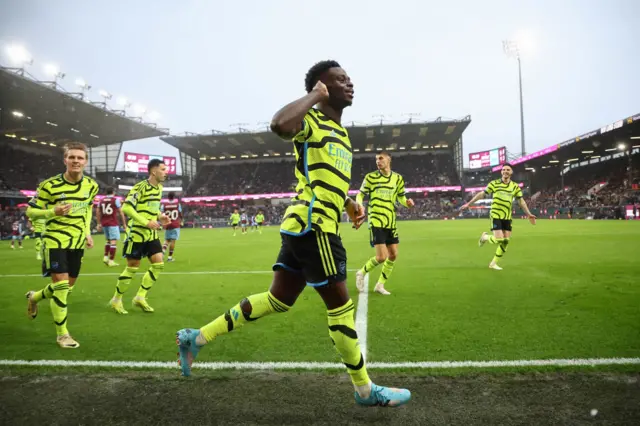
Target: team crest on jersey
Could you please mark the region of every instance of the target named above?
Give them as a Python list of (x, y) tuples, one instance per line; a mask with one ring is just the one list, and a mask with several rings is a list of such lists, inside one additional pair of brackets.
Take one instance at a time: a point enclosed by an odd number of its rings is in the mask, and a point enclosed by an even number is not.
[(60, 200), (61, 199), (66, 199), (66, 194), (62, 193), (59, 195)]
[(330, 134), (331, 137), (337, 137), (337, 135), (335, 131), (336, 130), (332, 130)]

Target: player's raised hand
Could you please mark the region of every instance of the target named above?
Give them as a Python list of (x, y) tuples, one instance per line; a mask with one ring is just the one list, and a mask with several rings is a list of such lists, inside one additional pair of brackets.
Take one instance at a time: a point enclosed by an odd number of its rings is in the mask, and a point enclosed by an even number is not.
[(532, 225), (536, 225), (536, 216), (530, 213), (528, 216), (528, 218), (530, 222)]
[(328, 100), (329, 98), (329, 92), (327, 86), (321, 81), (319, 79), (313, 89), (314, 92), (319, 94), (322, 98), (322, 100)]
[(54, 208), (54, 212), (56, 216), (65, 216), (69, 214), (73, 206), (69, 203), (63, 203), (56, 205)]
[(160, 224), (156, 221), (155, 221), (152, 220), (148, 222), (146, 226), (150, 229), (155, 230), (161, 229), (160, 228)]
[(411, 208), (415, 206), (415, 202), (411, 199), (407, 199), (407, 204), (409, 208)]

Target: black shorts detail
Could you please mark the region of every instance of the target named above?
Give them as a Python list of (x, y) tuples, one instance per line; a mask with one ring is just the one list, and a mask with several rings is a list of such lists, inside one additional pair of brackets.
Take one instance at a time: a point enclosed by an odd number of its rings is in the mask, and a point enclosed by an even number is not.
[(512, 220), (498, 219), (492, 219), (492, 226), (491, 230), (493, 231), (497, 230), (508, 231), (512, 231)]
[(154, 240), (145, 242), (136, 242), (126, 241), (124, 245), (123, 254), (123, 258), (139, 260), (145, 257), (151, 258), (150, 257), (158, 253), (163, 253), (162, 245), (159, 239)]
[(389, 245), (395, 244), (399, 244), (399, 239), (397, 229), (381, 228), (372, 226), (370, 229), (370, 243), (373, 248), (376, 245), (382, 244)]
[(346, 251), (339, 236), (317, 231), (312, 231), (300, 236), (293, 236), (281, 233), (282, 244), (276, 262), (273, 266), (273, 271), (284, 270), (303, 273), (308, 286), (320, 286), (328, 284), (341, 282), (346, 280), (346, 268), (347, 262)]
[(44, 250), (44, 257), (42, 265), (42, 272), (44, 277), (50, 277), (53, 273), (57, 274), (68, 273), (70, 278), (78, 278), (81, 267), (84, 249), (67, 249), (53, 248)]

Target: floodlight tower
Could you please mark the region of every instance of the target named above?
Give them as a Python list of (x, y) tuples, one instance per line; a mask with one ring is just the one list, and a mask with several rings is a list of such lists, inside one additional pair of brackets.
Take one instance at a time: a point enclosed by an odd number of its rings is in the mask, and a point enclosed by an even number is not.
[(509, 40), (505, 40), (503, 43), (503, 48), (505, 53), (508, 57), (517, 59), (518, 66), (519, 88), (520, 114), (521, 140), (521, 156), (526, 155), (525, 144), (524, 116), (523, 107), (523, 98), (522, 81), (521, 62), (520, 49), (516, 41)]

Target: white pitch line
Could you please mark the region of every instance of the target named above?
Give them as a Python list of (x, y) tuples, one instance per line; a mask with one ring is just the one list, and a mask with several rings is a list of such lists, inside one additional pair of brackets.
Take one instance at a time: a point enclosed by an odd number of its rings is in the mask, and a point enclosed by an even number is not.
[[(274, 272), (271, 270), (257, 270), (255, 271), (185, 271), (163, 272), (163, 275), (219, 275), (261, 274), (270, 274)], [(96, 273), (80, 273), (80, 277), (103, 276), (116, 276), (120, 273), (120, 269), (114, 269), (114, 272)], [(5, 275), (0, 275), (0, 278), (18, 278), (37, 277), (42, 278), (42, 274), (7, 274)], [(348, 271), (352, 272), (357, 271), (357, 269), (349, 269)]]
[(364, 291), (359, 293), (355, 324), (358, 340), (363, 358), (366, 362), (367, 356), (367, 326), (368, 304), (369, 274), (367, 273), (364, 278)]
[[(539, 367), (605, 366), (610, 365), (640, 365), (640, 358), (589, 358), (587, 359), (559, 359), (537, 360), (449, 361), (401, 362), (373, 362), (367, 364), (367, 368), (380, 370), (387, 369), (444, 369), (467, 368)], [(72, 367), (140, 368), (165, 369), (178, 369), (177, 362), (152, 361), (148, 362), (136, 361), (80, 361), (58, 360), (0, 360), (0, 366)], [(340, 363), (320, 362), (201, 362), (193, 365), (194, 369), (217, 370), (310, 370), (344, 369), (344, 365)]]

